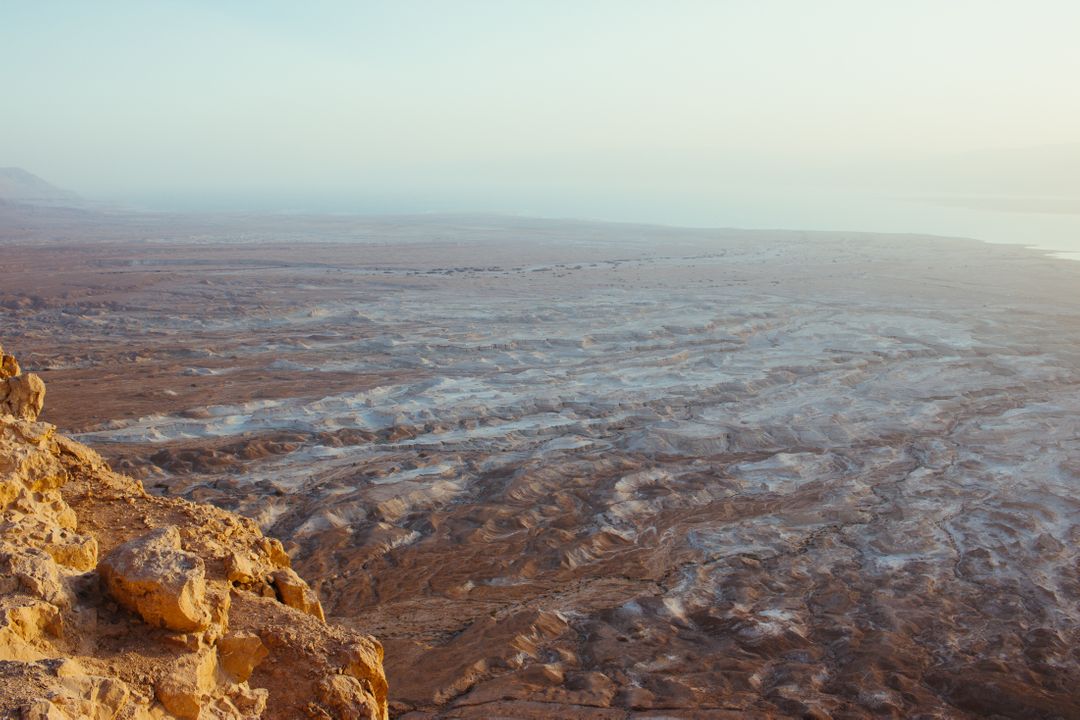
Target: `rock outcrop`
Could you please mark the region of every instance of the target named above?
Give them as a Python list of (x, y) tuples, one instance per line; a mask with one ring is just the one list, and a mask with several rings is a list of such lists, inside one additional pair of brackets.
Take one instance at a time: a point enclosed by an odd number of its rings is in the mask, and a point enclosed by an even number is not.
[(43, 381), (35, 374), (22, 375), (19, 365), (15, 357), (4, 353), (0, 346), (0, 414), (7, 414), (30, 421), (35, 421), (44, 404), (45, 388)]
[(136, 613), (149, 624), (184, 632), (205, 630), (211, 624), (211, 610), (206, 598), (205, 564), (199, 556), (183, 550), (179, 531), (174, 525), (152, 531), (143, 536), (119, 545), (99, 563), (98, 570), (110, 593), (120, 604)]
[(386, 690), (381, 647), (373, 638), (326, 624), (317, 596), (291, 568), (281, 543), (263, 536), (254, 522), (213, 507), (148, 495), (137, 481), (113, 472), (95, 452), (56, 433), (54, 426), (36, 421), (44, 396), (44, 384), (35, 375), (22, 375), (13, 357), (0, 353), (0, 717), (54, 720), (85, 718), (165, 719), (291, 718), (387, 718)]

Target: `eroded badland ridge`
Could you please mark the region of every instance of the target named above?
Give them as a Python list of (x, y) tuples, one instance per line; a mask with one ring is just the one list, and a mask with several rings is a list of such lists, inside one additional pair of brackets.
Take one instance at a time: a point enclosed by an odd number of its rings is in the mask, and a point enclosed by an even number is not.
[(44, 383), (34, 374), (22, 374), (14, 357), (0, 354), (0, 717), (39, 720), (209, 718), (386, 718), (387, 710), (381, 646), (370, 637), (325, 623), (319, 599), (293, 570), (280, 542), (264, 536), (253, 521), (207, 505), (148, 495), (138, 481), (112, 471), (96, 452), (59, 434), (53, 425), (36, 421), (44, 400)]

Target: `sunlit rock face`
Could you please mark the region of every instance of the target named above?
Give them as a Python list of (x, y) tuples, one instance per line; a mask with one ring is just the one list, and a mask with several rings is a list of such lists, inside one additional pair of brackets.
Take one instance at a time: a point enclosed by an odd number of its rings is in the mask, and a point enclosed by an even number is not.
[[(106, 317), (68, 311), (67, 367), (48, 372), (53, 403), (104, 355), (130, 370), (128, 393), (153, 398), (154, 410), (126, 419), (71, 409), (84, 440), (143, 477), (148, 489), (212, 502), (249, 516), (286, 543), (301, 574), (312, 580), (328, 616), (376, 635), (384, 642), (392, 711), (403, 717), (1049, 717), (1080, 717), (1080, 621), (1077, 541), (1080, 537), (1080, 266), (1015, 248), (918, 237), (688, 231), (637, 227), (490, 222), (467, 226), (368, 227), (358, 234), (392, 243), (253, 247), (218, 245), (102, 249), (100, 277), (141, 252), (145, 263), (105, 294), (116, 304)], [(65, 301), (46, 298), (18, 321), (24, 346)], [(134, 360), (108, 355), (121, 339)], [(155, 327), (155, 334), (133, 337), (134, 327)]]
[[(251, 720), (292, 720), (298, 717), (383, 720), (388, 716), (381, 647), (373, 638), (326, 624), (312, 589), (292, 570), (281, 542), (261, 535), (254, 522), (210, 506), (148, 495), (137, 481), (111, 471), (98, 453), (57, 433), (54, 425), (25, 419), (40, 410), (44, 386), (39, 377), (14, 374), (11, 378), (33, 377), (42, 392), (0, 407), (0, 678), (0, 717), (31, 720), (123, 719), (128, 720)], [(4, 369), (19, 370), (13, 356), (0, 353)]]

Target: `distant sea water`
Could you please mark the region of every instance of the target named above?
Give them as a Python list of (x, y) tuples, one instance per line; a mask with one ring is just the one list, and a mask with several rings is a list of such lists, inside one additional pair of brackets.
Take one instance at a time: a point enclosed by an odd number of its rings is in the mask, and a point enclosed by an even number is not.
[(848, 231), (917, 234), (970, 238), (992, 243), (1015, 244), (1048, 251), (1057, 257), (1080, 260), (1080, 198), (1020, 198), (960, 196), (933, 198), (892, 198), (868, 194), (819, 192), (788, 195), (743, 195), (724, 199), (715, 210), (719, 216), (704, 224), (734, 227)]
[(607, 197), (584, 192), (571, 198), (565, 193), (526, 193), (526, 197), (472, 196), (434, 198), (368, 196), (361, 193), (336, 196), (303, 197), (291, 196), (247, 198), (232, 197), (148, 199), (141, 208), (172, 211), (229, 211), (375, 215), (442, 213), (494, 213), (514, 216), (572, 218), (617, 222), (638, 222), (687, 227), (804, 230), (895, 233), (970, 238), (993, 243), (1014, 244), (1044, 250), (1057, 257), (1080, 260), (1080, 197), (994, 197), (965, 195), (914, 197), (898, 197), (869, 192), (768, 186), (761, 188), (725, 188), (706, 193), (667, 192), (629, 198), (615, 192)]

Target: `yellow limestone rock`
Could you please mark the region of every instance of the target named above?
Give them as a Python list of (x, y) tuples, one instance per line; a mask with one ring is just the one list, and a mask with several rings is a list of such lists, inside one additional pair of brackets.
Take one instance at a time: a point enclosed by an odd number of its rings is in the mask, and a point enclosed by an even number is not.
[(223, 673), (216, 648), (201, 648), (197, 652), (184, 656), (174, 663), (172, 672), (161, 677), (154, 685), (156, 699), (174, 716), (187, 720), (194, 720), (214, 718), (261, 718), (266, 708), (268, 693), (265, 689), (252, 689), (245, 683), (234, 683)]
[(0, 389), (0, 410), (25, 420), (35, 421), (44, 404), (45, 386), (43, 382), (37, 375), (29, 374), (5, 379), (3, 383), (4, 387)]
[(252, 561), (244, 554), (234, 551), (227, 556), (225, 562), (227, 578), (230, 582), (242, 584), (249, 584), (255, 582), (255, 571)]
[(141, 537), (118, 546), (99, 563), (98, 571), (110, 593), (120, 604), (137, 613), (149, 624), (185, 632), (206, 629), (212, 621), (211, 610), (206, 600), (205, 564), (200, 557), (181, 549), (181, 540), (177, 527), (168, 527), (155, 530)]
[(21, 715), (24, 720), (72, 720), (70, 716), (64, 712), (52, 702), (44, 699), (36, 700), (32, 705), (24, 708)]
[(46, 503), (39, 501), (35, 511), (12, 520), (0, 522), (0, 536), (7, 538), (17, 537), (23, 546), (37, 549), (48, 553), (58, 565), (80, 572), (92, 571), (98, 563), (98, 547), (95, 537), (75, 532), (62, 524), (65, 519), (56, 517), (58, 513)]
[(64, 579), (61, 569), (47, 552), (35, 548), (17, 547), (8, 543), (0, 543), (0, 592), (4, 593), (25, 592), (62, 608), (70, 607), (73, 602), (73, 594)]
[(305, 581), (290, 568), (284, 568), (272, 573), (273, 584), (280, 596), (282, 603), (325, 621), (324, 611), (318, 598)]
[(218, 643), (221, 667), (238, 683), (242, 683), (248, 680), (256, 666), (270, 653), (259, 636), (253, 633), (232, 633), (222, 638)]
[(58, 608), (51, 604), (35, 600), (20, 604), (2, 603), (7, 606), (0, 609), (0, 660), (14, 660), (23, 661), (40, 659), (46, 654), (42, 649), (47, 647), (46, 635), (56, 637), (62, 634), (62, 620)]
[(21, 371), (18, 363), (15, 357), (4, 353), (2, 347), (0, 347), (0, 379), (4, 379), (20, 375)]
[(20, 367), (13, 356), (4, 354), (0, 347), (0, 415), (9, 414), (24, 420), (35, 421), (43, 406), (45, 394), (45, 383), (35, 374), (22, 375)]
[(92, 570), (96, 566), (98, 558), (98, 549), (96, 540), (91, 536), (72, 533), (64, 529), (53, 529), (47, 539), (45, 549), (52, 557), (59, 564), (80, 572)]
[(378, 717), (379, 709), (373, 699), (371, 688), (363, 681), (351, 676), (342, 674), (334, 674), (322, 680), (319, 685), (319, 693), (321, 704), (335, 718), (370, 717)]
[(130, 688), (122, 680), (89, 674), (77, 661), (66, 660), (55, 670), (63, 690), (53, 696), (53, 702), (59, 705), (67, 715), (73, 718), (83, 718), (87, 720), (114, 720), (126, 708), (135, 713), (134, 708), (129, 708)]
[(158, 680), (155, 684), (155, 694), (157, 698), (168, 711), (177, 717), (194, 720), (199, 717), (204, 704), (208, 702), (218, 686), (217, 675), (218, 668), (216, 651), (211, 648), (205, 648), (184, 657), (175, 663), (173, 671)]

